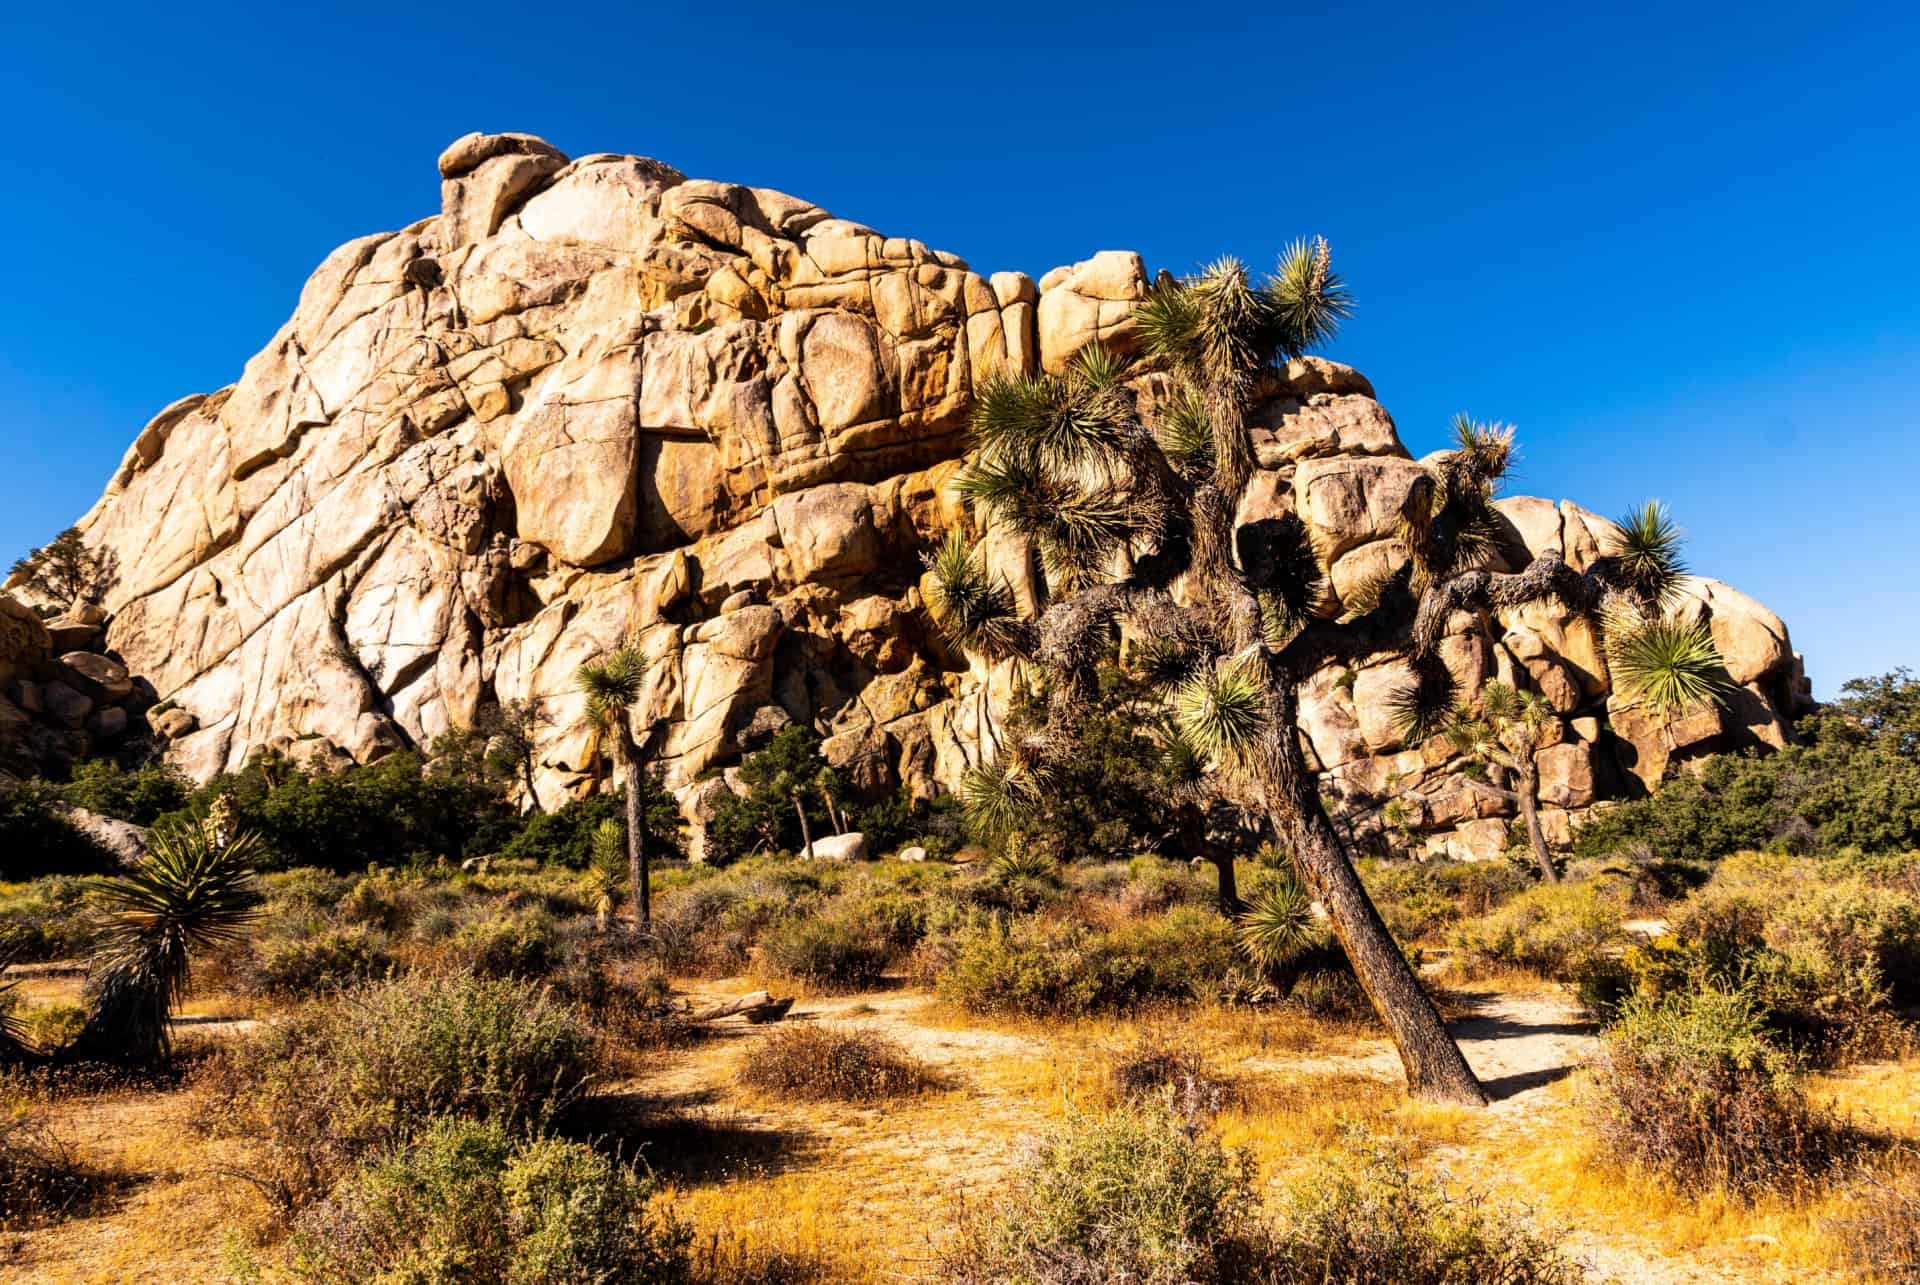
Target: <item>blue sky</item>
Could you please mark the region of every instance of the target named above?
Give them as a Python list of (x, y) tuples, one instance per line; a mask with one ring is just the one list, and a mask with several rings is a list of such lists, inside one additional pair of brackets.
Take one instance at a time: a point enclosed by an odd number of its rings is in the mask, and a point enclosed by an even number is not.
[(1780, 610), (1824, 695), (1849, 676), (1920, 661), (1920, 599), (1910, 567), (1920, 528), (1920, 111), (1920, 15), (1903, 6), (1329, 6), (1305, 10), (1112, 5), (989, 6), (515, 5), (130, 5), (109, 1), (88, 7), (12, 6), (0, 23), (0, 117), (12, 123), (0, 190), (9, 300), (0, 314), (0, 557), (10, 560), (84, 512), (147, 417), (180, 394), (226, 385), (290, 311), (306, 274), (339, 242), (436, 211), (438, 150), (469, 129), (534, 131), (565, 150), (649, 153), (696, 175), (782, 188), (852, 218), (962, 254), (978, 269), (1041, 271), (1103, 248), (1130, 247), (1177, 273), (1224, 252), (1262, 265), (1291, 237), (1324, 232), (1361, 305), (1331, 354), (1368, 372), (1415, 453), (1435, 448), (1456, 409), (1518, 424), (1524, 453), (1516, 490), (1571, 498), (1612, 515), (1646, 495), (1667, 499), (1689, 532), (1692, 563)]

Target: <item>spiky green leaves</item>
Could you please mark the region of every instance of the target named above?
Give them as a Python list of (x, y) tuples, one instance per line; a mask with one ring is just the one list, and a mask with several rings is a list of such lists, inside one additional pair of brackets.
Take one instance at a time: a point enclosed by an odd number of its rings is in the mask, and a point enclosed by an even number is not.
[(1617, 619), (1609, 622), (1606, 635), (1607, 660), (1616, 685), (1645, 702), (1654, 711), (1668, 718), (1701, 705), (1723, 703), (1733, 685), (1706, 623), (1668, 616), (1649, 620)]
[(1330, 250), (1324, 236), (1292, 243), (1281, 256), (1275, 274), (1265, 283), (1262, 293), (1267, 326), (1265, 345), (1271, 353), (1283, 358), (1298, 356), (1328, 343), (1337, 333), (1340, 323), (1353, 314), (1352, 295), (1331, 265)]
[(971, 832), (983, 842), (996, 843), (1021, 826), (1038, 811), (1043, 797), (1042, 783), (1036, 770), (1022, 755), (1008, 750), (991, 761), (971, 768), (963, 775), (959, 789), (964, 817)]
[(1605, 552), (1612, 558), (1620, 584), (1648, 610), (1664, 610), (1672, 606), (1688, 570), (1680, 556), (1681, 533), (1664, 504), (1652, 499), (1625, 515), (1609, 535)]
[(625, 827), (619, 819), (608, 817), (600, 821), (590, 836), (590, 860), (587, 869), (587, 886), (596, 915), (604, 920), (613, 910), (629, 876)]
[(1284, 872), (1255, 891), (1236, 923), (1235, 932), (1237, 943), (1244, 954), (1260, 968), (1271, 970), (1285, 967), (1314, 947), (1324, 935), (1312, 912), (1310, 896), (1306, 888), (1290, 870)]
[(1511, 425), (1479, 422), (1463, 412), (1455, 416), (1451, 428), (1455, 452), (1468, 466), (1475, 476), (1490, 484), (1505, 476), (1518, 454), (1514, 443), (1515, 430)]
[(1182, 383), (1159, 409), (1154, 425), (1156, 436), (1163, 454), (1176, 471), (1191, 481), (1211, 474), (1215, 460), (1214, 431), (1204, 395), (1195, 387)]
[(1405, 743), (1412, 744), (1445, 732), (1454, 719), (1458, 685), (1451, 672), (1435, 658), (1416, 665), (1412, 679), (1389, 693), (1386, 704), (1390, 722)]
[(928, 606), (937, 624), (958, 644), (993, 658), (1005, 655), (1017, 617), (1011, 587), (989, 573), (979, 555), (957, 529), (949, 532), (929, 560)]
[(1172, 708), (1181, 736), (1198, 752), (1214, 760), (1233, 761), (1250, 751), (1267, 727), (1268, 699), (1262, 668), (1257, 658), (1243, 657), (1235, 661), (1200, 671), (1174, 691)]
[(1326, 588), (1326, 577), (1309, 531), (1297, 515), (1289, 513), (1276, 518), (1263, 519), (1243, 524), (1235, 530), (1236, 555), (1248, 585), (1260, 596), (1264, 627), (1277, 629), (1283, 637), (1314, 611)]
[(256, 837), (246, 833), (226, 842), (208, 826), (183, 825), (154, 830), (150, 836), (148, 856), (126, 874), (89, 885), (103, 928), (100, 971), (119, 974), (156, 994), (169, 1007), (185, 997), (190, 987), (189, 953), (237, 940), (258, 917), (261, 900), (253, 874), (261, 849)]
[(624, 726), (627, 713), (640, 698), (648, 666), (647, 658), (632, 644), (624, 644), (599, 659), (584, 664), (575, 671), (576, 685), (585, 698), (587, 720), (598, 727), (609, 730)]

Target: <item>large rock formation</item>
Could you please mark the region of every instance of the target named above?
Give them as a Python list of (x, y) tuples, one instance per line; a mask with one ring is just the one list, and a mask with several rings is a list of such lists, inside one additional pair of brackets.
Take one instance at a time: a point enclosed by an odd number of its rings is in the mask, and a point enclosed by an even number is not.
[[(784, 193), (692, 178), (650, 158), (596, 154), (571, 161), (539, 138), (469, 134), (440, 156), (441, 213), (340, 247), (314, 271), (292, 316), (228, 388), (175, 401), (142, 430), (81, 530), (118, 559), (105, 648), (166, 701), (167, 754), (195, 776), (237, 767), (259, 747), (284, 747), (319, 760), (367, 760), (469, 723), (483, 703), (538, 697), (554, 718), (537, 786), (549, 805), (580, 786), (587, 765), (572, 677), (578, 663), (633, 635), (653, 661), (645, 717), (668, 720), (658, 759), (695, 812), (714, 786), (693, 782), (790, 720), (815, 725), (833, 757), (871, 790), (948, 783), (993, 749), (996, 702), (1008, 676), (953, 654), (921, 610), (920, 555), (946, 527), (971, 520), (946, 485), (959, 463), (973, 387), (988, 371), (1054, 369), (1090, 339), (1130, 347), (1130, 304), (1148, 288), (1140, 256), (1109, 251), (1043, 276), (974, 273), (959, 257), (847, 221)], [(1604, 663), (1584, 625), (1546, 608), (1459, 623), (1448, 653), (1470, 681), (1497, 675), (1539, 688), (1567, 718), (1542, 764), (1555, 812), (1569, 813), (1702, 747), (1784, 737), (1794, 662), (1781, 621), (1727, 586), (1702, 581), (1695, 594), (1746, 693), (1732, 714), (1666, 723), (1609, 693)], [(1392, 562), (1398, 511), (1421, 473), (1363, 376), (1311, 358), (1277, 376), (1254, 422), (1261, 473), (1243, 505), (1243, 521), (1297, 510), (1329, 559), (1336, 596)], [(1361, 800), (1405, 794), (1437, 846), (1480, 852), (1493, 842), (1489, 802), (1440, 778), (1433, 748), (1400, 745), (1380, 702), (1398, 672), (1391, 664), (1323, 677), (1306, 702), (1305, 734), (1335, 793)], [(1512, 561), (1552, 547), (1578, 566), (1596, 555), (1606, 522), (1570, 504), (1508, 499)], [(1020, 593), (1034, 592), (1027, 553), (994, 532), (987, 540)], [(0, 613), (0, 659), (40, 647), (31, 623)]]

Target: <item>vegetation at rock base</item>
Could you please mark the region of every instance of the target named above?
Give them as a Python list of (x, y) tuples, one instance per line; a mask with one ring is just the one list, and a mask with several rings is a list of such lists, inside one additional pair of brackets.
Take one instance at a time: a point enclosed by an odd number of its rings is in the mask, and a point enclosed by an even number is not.
[(89, 548), (77, 528), (69, 527), (44, 545), (35, 548), (12, 564), (8, 579), (18, 577), (24, 586), (52, 604), (49, 614), (100, 602), (111, 589), (117, 578), (117, 557), (112, 552)]

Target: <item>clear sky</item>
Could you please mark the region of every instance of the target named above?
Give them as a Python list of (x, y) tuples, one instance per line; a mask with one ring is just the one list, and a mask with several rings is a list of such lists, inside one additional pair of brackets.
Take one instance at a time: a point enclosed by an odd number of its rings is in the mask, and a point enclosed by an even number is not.
[(1920, 9), (1905, 5), (1407, 5), (1228, 8), (1158, 4), (794, 5), (721, 4), (207, 5), (9, 5), (0, 20), (0, 117), (10, 124), (0, 176), (0, 239), (9, 254), (0, 319), (0, 558), (10, 560), (84, 512), (145, 420), (174, 397), (227, 384), (291, 311), (304, 278), (335, 244), (436, 211), (438, 150), (467, 130), (536, 132), (573, 155), (606, 150), (654, 155), (694, 175), (778, 187), (865, 223), (962, 254), (976, 269), (1041, 271), (1105, 248), (1130, 248), (1179, 273), (1224, 252), (1263, 265), (1291, 237), (1325, 233), (1361, 311), (1329, 354), (1367, 372), (1416, 454), (1438, 447), (1453, 411), (1517, 423), (1524, 453), (1516, 490), (1574, 499), (1610, 515), (1647, 495), (1667, 499), (1689, 532), (1694, 566), (1751, 592), (1784, 615), (1823, 695), (1849, 676), (1920, 661), (1920, 446)]

